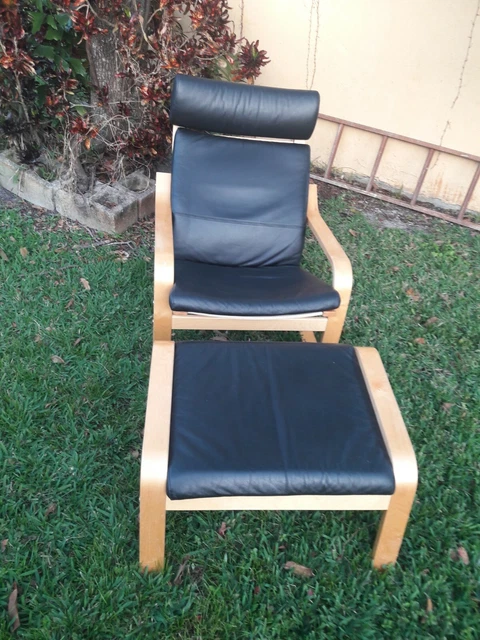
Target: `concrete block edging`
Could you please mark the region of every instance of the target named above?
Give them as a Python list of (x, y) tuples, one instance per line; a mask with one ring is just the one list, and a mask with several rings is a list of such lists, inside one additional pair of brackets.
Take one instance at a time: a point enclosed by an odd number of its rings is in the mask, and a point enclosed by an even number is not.
[(11, 151), (0, 152), (0, 185), (17, 196), (37, 206), (98, 230), (115, 233), (120, 233), (136, 222), (154, 213), (155, 193), (155, 181), (150, 179), (139, 171), (134, 172), (121, 181), (110, 185), (97, 182), (91, 192), (87, 194), (74, 193), (63, 188), (59, 180), (49, 182), (27, 167), (16, 162)]

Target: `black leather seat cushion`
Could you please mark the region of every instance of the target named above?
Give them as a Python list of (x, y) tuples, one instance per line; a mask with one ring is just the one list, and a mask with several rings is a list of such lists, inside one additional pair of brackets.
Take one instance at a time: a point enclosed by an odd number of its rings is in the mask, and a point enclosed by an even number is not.
[(175, 283), (170, 295), (170, 306), (174, 310), (221, 315), (267, 316), (309, 313), (336, 309), (340, 303), (339, 294), (331, 287), (311, 274), (296, 266), (270, 267), (229, 267), (178, 260), (175, 264)]
[(170, 119), (173, 124), (189, 128), (226, 134), (291, 139), (306, 140), (311, 136), (317, 120), (319, 108), (319, 93), (314, 91), (284, 89), (204, 79), (180, 74), (174, 79), (171, 101)]
[(220, 343), (211, 341), (176, 343), (167, 495), (172, 499), (224, 496), (297, 495), (393, 494), (395, 484), (391, 463), (384, 444), (353, 347), (302, 343)]
[(310, 160), (310, 150), (308, 145), (257, 141), (227, 138), (181, 129), (176, 134), (173, 156), (171, 201), (173, 217), (175, 256), (180, 259), (235, 266), (299, 265), (304, 243)]

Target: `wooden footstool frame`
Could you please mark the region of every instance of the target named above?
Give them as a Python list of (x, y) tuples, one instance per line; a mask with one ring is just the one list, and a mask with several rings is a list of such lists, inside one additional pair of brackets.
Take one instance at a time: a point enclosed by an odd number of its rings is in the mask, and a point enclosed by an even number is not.
[(171, 500), (166, 496), (175, 344), (171, 342), (154, 342), (152, 358), (141, 465), (140, 492), (140, 566), (149, 570), (162, 570), (165, 558), (165, 541), (166, 511), (221, 510), (377, 510), (383, 512), (373, 551), (373, 566), (378, 569), (396, 562), (414, 499), (417, 485), (417, 467), (415, 455), (402, 417), (378, 352), (372, 348), (356, 348), (356, 353), (381, 432), (392, 464), (395, 481), (394, 495), (307, 495), (199, 498), (182, 500)]

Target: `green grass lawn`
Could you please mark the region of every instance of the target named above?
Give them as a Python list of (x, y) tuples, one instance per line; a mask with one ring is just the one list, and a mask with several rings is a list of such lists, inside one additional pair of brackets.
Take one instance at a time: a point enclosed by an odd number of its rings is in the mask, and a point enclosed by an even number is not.
[[(420, 485), (398, 564), (382, 574), (371, 570), (370, 552), (380, 514), (372, 513), (244, 512), (169, 514), (167, 526), (167, 568), (163, 575), (143, 575), (138, 568), (138, 492), (141, 445), (151, 346), (152, 274), (151, 223), (144, 224), (117, 238), (92, 234), (52, 217), (0, 210), (0, 434), (1, 497), (0, 550), (0, 639), (12, 637), (6, 601), (17, 582), (20, 625), (15, 636), (35, 640), (201, 638), (304, 639), (478, 639), (480, 635), (480, 488), (479, 289), (480, 235), (433, 220), (429, 232), (376, 229), (338, 197), (323, 204), (323, 214), (352, 259), (356, 283), (342, 341), (379, 348), (418, 456)], [(312, 271), (322, 273), (325, 266), (315, 242), (306, 240), (305, 262)], [(298, 577), (282, 568), (290, 560), (310, 567), (314, 577)], [(189, 558), (182, 575), (174, 579), (186, 554)], [(272, 339), (299, 339), (295, 336), (269, 334)], [(216, 532), (224, 521), (228, 528), (223, 538)]]

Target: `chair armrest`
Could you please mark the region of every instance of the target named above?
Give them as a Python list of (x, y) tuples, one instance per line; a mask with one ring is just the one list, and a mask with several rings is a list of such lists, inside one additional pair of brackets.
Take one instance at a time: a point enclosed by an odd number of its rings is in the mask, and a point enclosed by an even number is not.
[(172, 215), (170, 199), (171, 185), (171, 173), (156, 173), (155, 223), (154, 284), (154, 340), (158, 340), (167, 336), (171, 329), (171, 311), (169, 303), (169, 295), (174, 282), (174, 253), (173, 236)]
[(349, 302), (353, 283), (353, 276), (351, 262), (342, 247), (333, 234), (321, 216), (318, 208), (317, 185), (310, 185), (307, 212), (307, 219), (311, 230), (315, 238), (324, 252), (332, 268), (333, 280), (332, 286), (339, 293), (341, 300), (341, 307), (347, 307)]

